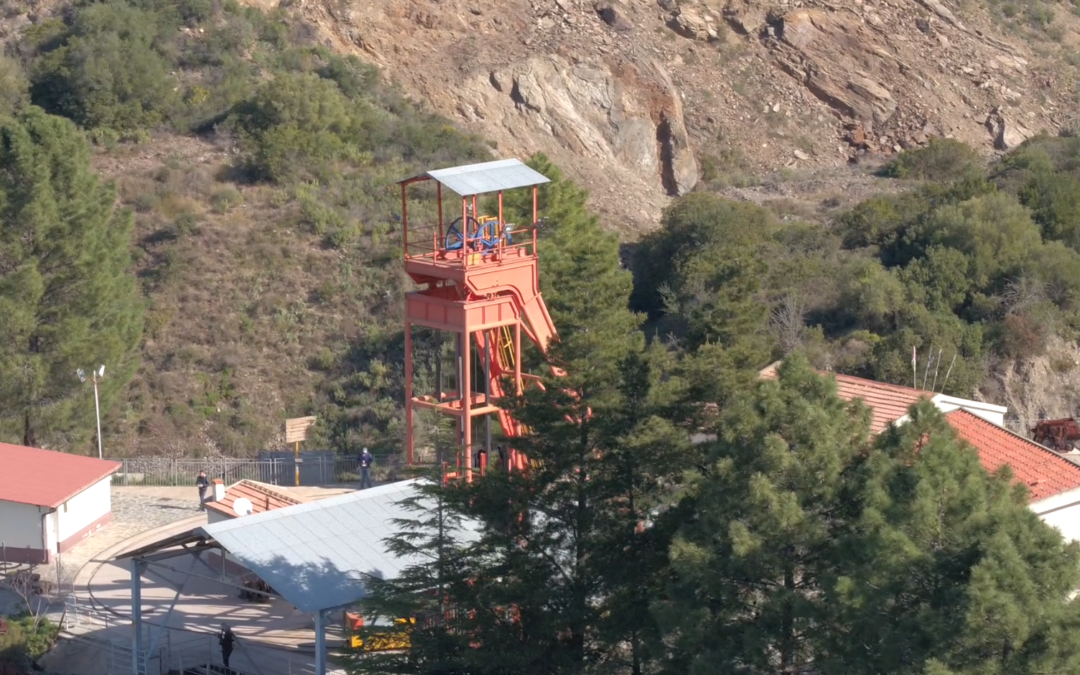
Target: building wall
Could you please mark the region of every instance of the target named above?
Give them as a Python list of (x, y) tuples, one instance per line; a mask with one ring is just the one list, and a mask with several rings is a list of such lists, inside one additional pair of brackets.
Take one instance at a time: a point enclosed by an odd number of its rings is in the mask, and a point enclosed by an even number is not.
[(231, 518), (215, 510), (216, 509), (207, 508), (207, 518), (208, 524), (213, 524), (221, 522), (228, 520), (231, 520)]
[(56, 509), (57, 531), (55, 549), (63, 553), (107, 524), (111, 518), (111, 477), (107, 477), (72, 498)]
[(1080, 488), (1050, 497), (1030, 504), (1030, 508), (1045, 522), (1057, 528), (1067, 540), (1080, 541)]
[(44, 510), (36, 506), (0, 500), (0, 557), (9, 562), (46, 562), (48, 557), (44, 548), (43, 529), (42, 531)]
[(946, 414), (958, 409), (963, 409), (972, 414), (1003, 428), (1004, 426), (1004, 417), (1008, 410), (1007, 407), (943, 395), (936, 395), (933, 400), (936, 406)]

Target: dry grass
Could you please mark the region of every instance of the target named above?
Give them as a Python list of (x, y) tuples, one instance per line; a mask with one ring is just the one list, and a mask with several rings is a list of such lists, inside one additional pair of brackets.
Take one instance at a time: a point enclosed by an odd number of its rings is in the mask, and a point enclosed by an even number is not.
[[(245, 454), (279, 444), (284, 418), (299, 415), (312, 396), (318, 373), (309, 367), (313, 354), (343, 352), (349, 335), (354, 334), (359, 312), (346, 289), (351, 277), (347, 253), (325, 247), (320, 237), (295, 228), (295, 203), (279, 189), (265, 186), (237, 186), (217, 180), (229, 158), (212, 145), (192, 138), (158, 136), (153, 160), (142, 155), (134, 162), (130, 148), (124, 145), (96, 157), (96, 168), (116, 181), (121, 201), (136, 210), (136, 268), (147, 298), (147, 322), (140, 370), (127, 389), (124, 400), (113, 406), (107, 417), (114, 452), (132, 454), (173, 452)], [(312, 364), (325, 366), (326, 354)]]

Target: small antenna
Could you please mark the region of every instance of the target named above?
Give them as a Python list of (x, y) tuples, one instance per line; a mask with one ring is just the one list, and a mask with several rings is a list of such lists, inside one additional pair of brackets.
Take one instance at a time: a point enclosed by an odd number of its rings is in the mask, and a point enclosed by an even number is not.
[(935, 364), (935, 374), (932, 385), (930, 391), (935, 391), (936, 385), (936, 379), (937, 381), (943, 350), (943, 348), (939, 348), (939, 353), (938, 358)]
[(957, 354), (954, 351), (954, 355), (951, 362), (946, 374), (945, 378), (943, 382), (942, 391), (943, 393), (945, 386), (946, 386), (954, 364), (956, 359)]

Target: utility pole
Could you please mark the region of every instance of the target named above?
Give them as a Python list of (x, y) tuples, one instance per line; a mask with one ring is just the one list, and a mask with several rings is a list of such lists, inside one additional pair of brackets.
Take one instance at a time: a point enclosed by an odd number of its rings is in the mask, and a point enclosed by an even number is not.
[[(95, 411), (97, 427), (97, 442), (99, 454), (99, 459), (103, 459), (101, 426), (100, 419), (100, 411), (98, 381), (99, 378), (103, 378), (104, 374), (105, 366), (101, 365), (97, 370), (91, 372), (91, 379), (94, 389)], [(86, 374), (82, 369), (78, 369), (77, 374), (81, 382), (86, 382)]]

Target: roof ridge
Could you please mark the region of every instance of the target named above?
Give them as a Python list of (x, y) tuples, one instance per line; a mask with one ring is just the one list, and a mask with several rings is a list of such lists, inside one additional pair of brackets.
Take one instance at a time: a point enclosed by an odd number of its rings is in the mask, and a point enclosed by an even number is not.
[(931, 397), (937, 397), (939, 393), (923, 389), (919, 389), (897, 384), (888, 383), (852, 375), (831, 371), (816, 371), (821, 375), (830, 375), (834, 377), (864, 382), (870, 385), (892, 389), (898, 389)]

